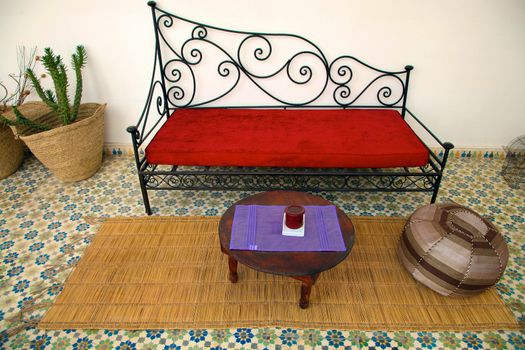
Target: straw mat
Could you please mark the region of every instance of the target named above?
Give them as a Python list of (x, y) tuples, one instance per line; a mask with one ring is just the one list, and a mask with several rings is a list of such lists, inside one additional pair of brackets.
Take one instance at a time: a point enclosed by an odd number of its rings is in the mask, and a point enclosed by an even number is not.
[(356, 241), (350, 256), (335, 268), (322, 273), (312, 289), (309, 308), (299, 309), (300, 283), (290, 278), (258, 272), (240, 264), (238, 268), (239, 280), (236, 284), (229, 283), (227, 257), (220, 251), (217, 231), (219, 217), (150, 217), (145, 218), (121, 218), (109, 219), (103, 224), (65, 284), (64, 289), (40, 322), (39, 327), (45, 329), (153, 329), (255, 327), (273, 326), (323, 329), (442, 330), (462, 330), (518, 329), (519, 325), (493, 288), (477, 296), (466, 298), (444, 297), (419, 284), (404, 270), (397, 257), (397, 241), (406, 219), (399, 218), (352, 217), (356, 230)]

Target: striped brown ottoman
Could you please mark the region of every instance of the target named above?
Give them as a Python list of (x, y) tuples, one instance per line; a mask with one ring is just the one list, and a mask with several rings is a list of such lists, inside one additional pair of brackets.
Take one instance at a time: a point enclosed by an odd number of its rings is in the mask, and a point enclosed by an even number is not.
[(508, 250), (507, 245), (502, 236), (492, 224), (472, 210), (457, 204), (430, 204), (417, 209), (409, 218), (400, 239), (398, 254), (402, 263), (415, 279), (440, 294), (447, 296), (469, 295), (481, 292), (497, 283), (505, 270), (508, 258)]

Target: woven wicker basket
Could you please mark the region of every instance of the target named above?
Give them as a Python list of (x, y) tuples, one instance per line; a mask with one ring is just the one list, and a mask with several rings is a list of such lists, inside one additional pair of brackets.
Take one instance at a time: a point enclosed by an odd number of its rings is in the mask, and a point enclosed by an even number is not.
[(37, 158), (61, 180), (67, 182), (79, 181), (90, 177), (96, 173), (101, 166), (104, 140), (104, 116), (105, 104), (87, 103), (80, 106), (78, 120), (72, 124), (61, 127), (58, 119), (44, 103), (38, 102), (25, 103), (18, 109), (28, 118), (53, 127), (50, 131), (35, 133), (23, 127), (17, 127), (16, 132), (20, 138)]
[(19, 167), (23, 160), (24, 152), (24, 147), (21, 141), (16, 139), (12, 131), (9, 127), (5, 126), (0, 126), (0, 179), (6, 178), (8, 176), (14, 173)]

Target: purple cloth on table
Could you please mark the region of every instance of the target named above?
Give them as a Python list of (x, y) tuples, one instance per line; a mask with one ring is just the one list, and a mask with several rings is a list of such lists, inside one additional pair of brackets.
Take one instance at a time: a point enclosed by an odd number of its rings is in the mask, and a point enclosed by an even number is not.
[(345, 251), (346, 247), (343, 239), (335, 206), (305, 206), (305, 237), (282, 236), (283, 217), (285, 206), (241, 205), (237, 205), (235, 209), (230, 244), (230, 249), (268, 251)]

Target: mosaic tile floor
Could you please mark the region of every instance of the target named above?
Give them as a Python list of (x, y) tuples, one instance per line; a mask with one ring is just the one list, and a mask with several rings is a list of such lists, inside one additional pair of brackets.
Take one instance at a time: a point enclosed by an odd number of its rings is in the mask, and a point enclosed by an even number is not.
[[(524, 333), (503, 331), (454, 333), (447, 332), (327, 331), (277, 328), (255, 329), (245, 328), (216, 330), (210, 329), (151, 331), (88, 331), (72, 330), (44, 332), (32, 326), (10, 335), (19, 323), (21, 307), (25, 310), (21, 318), (29, 325), (39, 318), (60, 291), (60, 286), (88, 244), (98, 225), (93, 218), (102, 217), (144, 215), (137, 178), (134, 172), (132, 159), (128, 157), (110, 156), (105, 159), (102, 170), (89, 180), (74, 184), (64, 185), (57, 181), (33, 158), (27, 159), (20, 170), (9, 178), (0, 181), (0, 327), (0, 348), (11, 349), (190, 349), (198, 348), (273, 349), (290, 348), (305, 349), (354, 348), (377, 349), (404, 348), (525, 349)], [(511, 257), (505, 275), (497, 287), (500, 294), (518, 319), (525, 321), (524, 285), (525, 265), (525, 190), (511, 190), (499, 175), (502, 160), (461, 158), (451, 160), (438, 201), (449, 199), (468, 206), (487, 216), (502, 230), (509, 245)], [(234, 202), (250, 193), (242, 192), (178, 192), (158, 191), (151, 198), (155, 215), (219, 215)], [(428, 203), (430, 196), (421, 194), (362, 194), (320, 193), (352, 215), (407, 216), (419, 206)]]

